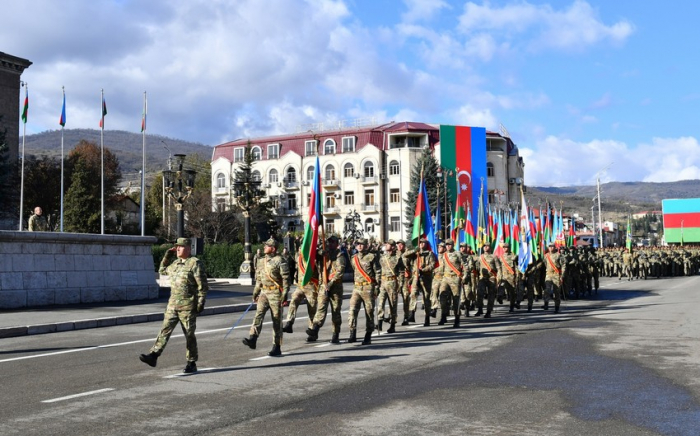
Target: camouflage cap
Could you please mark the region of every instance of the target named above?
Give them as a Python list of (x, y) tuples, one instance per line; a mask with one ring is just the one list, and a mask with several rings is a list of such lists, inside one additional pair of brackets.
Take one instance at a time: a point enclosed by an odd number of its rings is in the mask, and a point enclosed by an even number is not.
[(278, 246), (278, 242), (272, 237), (265, 241), (264, 245), (267, 246), (277, 248)]
[(428, 240), (425, 238), (421, 238), (419, 241), (419, 243), (428, 243)]
[(329, 242), (334, 241), (334, 242), (338, 242), (339, 239), (334, 235), (332, 235), (327, 238), (328, 243)]
[(403, 240), (401, 239), (396, 241), (397, 244), (401, 244), (406, 245), (406, 242)]
[(367, 239), (365, 238), (360, 238), (356, 240), (355, 241), (355, 245), (364, 244), (362, 245), (367, 245)]
[(189, 238), (178, 238), (175, 244), (177, 246), (183, 246), (183, 247), (187, 246), (191, 246), (191, 239)]
[(445, 247), (445, 243), (444, 242), (440, 242), (439, 244), (438, 242), (438, 247), (443, 247), (443, 248)]
[(392, 239), (390, 239), (386, 241), (386, 244), (390, 244), (388, 245), (395, 246), (396, 244), (396, 242)]
[(459, 247), (469, 247), (469, 244), (467, 242), (463, 242), (459, 244)]
[(448, 239), (444, 241), (444, 244), (447, 245), (453, 245), (454, 247), (454, 240), (452, 239)]

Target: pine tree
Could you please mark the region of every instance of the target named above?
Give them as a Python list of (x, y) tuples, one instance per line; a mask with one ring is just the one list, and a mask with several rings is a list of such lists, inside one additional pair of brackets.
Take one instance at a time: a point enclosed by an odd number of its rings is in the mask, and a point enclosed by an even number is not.
[(442, 180), (437, 176), (440, 166), (435, 157), (432, 150), (428, 148), (421, 153), (411, 171), (411, 175), (410, 188), (405, 197), (406, 204), (405, 213), (405, 240), (410, 241), (413, 228), (413, 221), (415, 214), (416, 203), (420, 186), (422, 169), (426, 185), (431, 213), (434, 214), (439, 200), (438, 195), (438, 185), (442, 194)]
[(79, 159), (74, 162), (70, 186), (65, 196), (64, 212), (65, 228), (68, 232), (87, 233), (100, 233), (100, 218), (101, 202), (100, 197), (94, 195), (91, 188), (94, 184), (94, 180), (83, 159)]
[(256, 228), (267, 226), (270, 221), (274, 221), (273, 209), (273, 205), (271, 201), (262, 201), (266, 194), (260, 187), (262, 183), (250, 183), (253, 182), (262, 182), (262, 180), (256, 180), (253, 176), (255, 162), (250, 141), (246, 145), (244, 153), (244, 158), (235, 171), (232, 179), (232, 186), (238, 192), (234, 192), (234, 198), (248, 191), (248, 196), (260, 199), (250, 211), (251, 217), (251, 227)]

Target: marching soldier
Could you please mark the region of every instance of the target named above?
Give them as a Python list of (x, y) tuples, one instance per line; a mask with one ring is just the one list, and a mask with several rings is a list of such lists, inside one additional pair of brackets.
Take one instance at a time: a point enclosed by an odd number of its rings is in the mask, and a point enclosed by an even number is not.
[(438, 324), (443, 326), (446, 322), (446, 318), (451, 306), (455, 315), (454, 328), (460, 327), (460, 297), (462, 285), (463, 269), (462, 257), (459, 252), (454, 250), (454, 240), (448, 239), (444, 242), (445, 248), (445, 252), (441, 255), (443, 267), (443, 277), (439, 288), (439, 292), (441, 308), (441, 318)]
[[(492, 313), (496, 296), (496, 280), (498, 276), (498, 267), (495, 259), (491, 252), (491, 247), (487, 244), (483, 248), (483, 254), (479, 255), (478, 268), (477, 301), (476, 300), (477, 310), (476, 316), (484, 315), (484, 318), (490, 318)], [(487, 310), (485, 315), (483, 311), (483, 302), (485, 295), (487, 298)]]
[(438, 243), (437, 262), (437, 266), (433, 270), (433, 277), (430, 296), (431, 308), (430, 315), (432, 318), (436, 318), (438, 309), (440, 305), (438, 296), (441, 284), (444, 274), (444, 261), (442, 257), (446, 250), (445, 242)]
[(510, 252), (510, 248), (508, 244), (502, 243), (502, 245), (504, 252), (502, 256), (497, 258), (499, 265), (499, 272), (498, 283), (505, 289), (507, 297), (509, 301), (509, 311), (510, 313), (514, 312), (515, 308), (520, 308), (521, 293), (516, 283), (517, 279), (517, 275), (516, 272), (518, 268), (517, 263), (517, 257)]
[(430, 294), (432, 283), (432, 273), (436, 263), (436, 258), (434, 253), (430, 249), (427, 239), (421, 239), (419, 243), (419, 249), (416, 251), (412, 251), (405, 256), (412, 260), (413, 270), (412, 281), (412, 291), (413, 299), (417, 299), (417, 294), (421, 292), (423, 299), (423, 306), (425, 314), (424, 326), (430, 326), (430, 313), (431, 309)]
[(461, 305), (464, 309), (465, 316), (469, 317), (470, 306), (475, 303), (475, 280), (473, 276), (476, 272), (473, 253), (467, 242), (460, 243), (459, 251), (462, 259), (463, 269), (463, 274), (461, 300)]
[(174, 247), (168, 250), (161, 262), (159, 270), (160, 274), (168, 275), (170, 279), (171, 293), (165, 313), (161, 330), (149, 354), (140, 354), (140, 360), (152, 367), (156, 366), (158, 358), (161, 354), (178, 322), (181, 324), (186, 340), (186, 353), (187, 363), (183, 373), (192, 373), (197, 371), (198, 349), (195, 335), (197, 315), (203, 310), (208, 289), (207, 279), (203, 263), (197, 257), (191, 257), (191, 240), (187, 238), (178, 238)]
[(371, 335), (375, 328), (374, 321), (374, 303), (378, 293), (380, 270), (378, 256), (374, 253), (368, 251), (367, 239), (362, 238), (355, 241), (358, 252), (351, 258), (351, 265), (354, 271), (354, 289), (349, 304), (349, 321), (350, 335), (348, 341), (350, 343), (356, 342), (356, 338), (357, 316), (359, 312), (361, 304), (364, 304), (366, 319), (366, 328), (365, 337), (362, 343), (364, 345), (371, 344)]
[[(389, 240), (385, 245), (385, 253), (379, 259), (381, 270), (381, 290), (378, 305), (379, 309), (378, 314), (378, 325), (377, 330), (381, 331), (383, 321), (390, 322), (390, 327), (386, 333), (394, 333), (397, 320), (397, 309), (400, 271), (405, 269), (402, 258), (396, 251), (396, 244), (393, 240)], [(390, 316), (387, 318), (384, 317), (384, 305), (388, 300)]]
[(402, 259), (398, 272), (398, 289), (403, 301), (403, 306), (404, 318), (402, 324), (404, 326), (409, 324), (409, 322), (415, 322), (415, 301), (410, 292), (410, 269), (409, 260), (404, 256), (407, 253), (405, 241), (401, 240), (396, 241), (397, 247), (397, 253)]
[[(318, 255), (312, 272), (312, 276), (310, 280), (306, 285), (302, 285), (300, 280), (297, 284), (297, 290), (293, 292), (292, 297), (289, 303), (289, 309), (286, 323), (283, 328), (283, 332), (293, 334), (293, 325), (295, 321), (298, 306), (306, 297), (308, 316), (308, 328), (313, 328), (313, 320), (317, 310), (317, 306), (319, 289), (319, 272), (321, 268), (321, 263)], [(298, 277), (303, 278), (306, 272), (304, 265), (302, 250), (300, 247), (299, 254), (299, 264), (300, 273)], [(317, 339), (309, 335), (306, 342), (313, 342)]]
[(544, 303), (543, 310), (549, 310), (549, 298), (553, 296), (555, 303), (555, 313), (559, 312), (561, 296), (562, 277), (566, 269), (566, 262), (562, 256), (557, 253), (555, 245), (550, 243), (547, 253), (544, 254), (546, 271), (544, 297)]
[(268, 355), (273, 356), (281, 356), (282, 332), (282, 302), (286, 300), (290, 285), (290, 272), (286, 261), (277, 252), (277, 241), (270, 237), (265, 243), (264, 251), (265, 257), (258, 262), (258, 277), (253, 294), (253, 299), (257, 304), (256, 314), (250, 330), (249, 338), (243, 339), (243, 343), (252, 349), (256, 349), (256, 343), (261, 331), (264, 317), (269, 308), (271, 313), (273, 334), (273, 346)]
[(338, 239), (334, 235), (327, 238), (326, 252), (324, 252), (321, 261), (326, 272), (327, 276), (327, 283), (319, 297), (317, 309), (312, 325), (306, 332), (308, 336), (314, 340), (318, 337), (318, 332), (325, 322), (329, 303), (331, 307), (332, 335), (331, 343), (336, 344), (340, 343), (339, 336), (342, 322), (341, 311), (343, 296), (343, 290), (342, 281), (346, 266), (346, 258), (338, 248)]

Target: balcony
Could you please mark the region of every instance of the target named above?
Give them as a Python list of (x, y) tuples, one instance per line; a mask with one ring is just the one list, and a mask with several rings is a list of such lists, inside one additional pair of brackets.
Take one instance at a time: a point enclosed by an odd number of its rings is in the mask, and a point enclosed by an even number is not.
[(328, 190), (335, 190), (340, 188), (340, 182), (338, 179), (332, 178), (333, 179), (326, 178), (322, 178), (321, 182), (323, 187)]
[(337, 206), (326, 206), (328, 207), (323, 207), (323, 215), (336, 215), (340, 214), (340, 208)]
[(299, 182), (295, 180), (285, 180), (283, 183), (283, 188), (288, 191), (293, 190), (299, 190), (300, 188), (300, 182)]
[(375, 175), (371, 176), (364, 176), (360, 179), (362, 184), (364, 185), (377, 184), (379, 180), (379, 177)]
[(228, 194), (228, 192), (229, 192), (227, 187), (216, 187), (215, 189), (214, 187), (215, 193), (215, 194), (219, 195), (224, 194)]
[(361, 212), (368, 213), (379, 213), (379, 205), (377, 204), (366, 204), (362, 203), (360, 207)]
[(278, 216), (300, 216), (300, 210), (298, 209), (292, 209), (283, 207), (281, 208), (277, 208), (276, 212)]

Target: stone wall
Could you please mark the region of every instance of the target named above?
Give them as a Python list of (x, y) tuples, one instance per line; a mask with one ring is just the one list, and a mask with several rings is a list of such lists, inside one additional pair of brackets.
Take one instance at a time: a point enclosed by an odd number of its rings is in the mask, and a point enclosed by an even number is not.
[(151, 252), (151, 247), (157, 240), (153, 237), (42, 232), (0, 231), (0, 309), (69, 304), (150, 299), (158, 298), (158, 290)]

